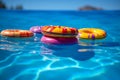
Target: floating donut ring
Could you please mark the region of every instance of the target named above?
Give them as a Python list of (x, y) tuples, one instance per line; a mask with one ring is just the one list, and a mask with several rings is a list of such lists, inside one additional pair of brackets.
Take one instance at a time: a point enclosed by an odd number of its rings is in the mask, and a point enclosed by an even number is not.
[(41, 41), (41, 42), (49, 44), (73, 44), (78, 42), (77, 39), (78, 38), (72, 37), (68, 38), (58, 37), (54, 37), (42, 36)]
[(30, 31), (34, 33), (41, 33), (41, 26), (34, 26), (30, 28)]
[(12, 30), (6, 29), (8, 30), (3, 30), (1, 33), (2, 36), (13, 37), (29, 37), (33, 36), (33, 33), (31, 31), (25, 30)]
[(106, 32), (103, 30), (96, 28), (83, 28), (78, 30), (79, 32), (80, 37), (79, 35), (79, 37), (83, 39), (102, 39), (106, 37)]
[(72, 28), (63, 26), (44, 26), (41, 28), (41, 33), (42, 31), (43, 35), (51, 37), (76, 37), (78, 33), (78, 30), (76, 28)]

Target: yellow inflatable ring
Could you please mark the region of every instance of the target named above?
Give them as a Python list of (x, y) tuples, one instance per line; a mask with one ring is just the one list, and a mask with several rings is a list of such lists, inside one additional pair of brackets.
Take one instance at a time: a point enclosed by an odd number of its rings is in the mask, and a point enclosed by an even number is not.
[(29, 37), (33, 36), (33, 33), (31, 31), (25, 30), (16, 30), (6, 29), (8, 30), (3, 30), (1, 33), (2, 36), (13, 37)]
[(72, 28), (63, 26), (44, 26), (41, 28), (41, 33), (42, 31), (43, 35), (51, 37), (76, 37), (78, 33), (78, 30), (76, 28)]
[(83, 39), (102, 39), (106, 37), (106, 32), (104, 30), (96, 28), (83, 28), (78, 30), (79, 34), (79, 37)]

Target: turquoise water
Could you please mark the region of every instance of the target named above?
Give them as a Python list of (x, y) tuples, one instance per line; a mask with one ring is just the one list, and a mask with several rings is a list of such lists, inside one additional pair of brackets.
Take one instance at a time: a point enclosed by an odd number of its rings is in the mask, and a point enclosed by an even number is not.
[(74, 27), (78, 29), (86, 27), (91, 27), (100, 28), (106, 31), (107, 35), (106, 39), (90, 41), (92, 40), (82, 40), (81, 38), (77, 44), (69, 45), (57, 45), (45, 44), (39, 41), (42, 36), (42, 34), (35, 34), (35, 36), (30, 38), (9, 38), (0, 36), (0, 80), (54, 80), (119, 80), (120, 72), (120, 36), (120, 32), (119, 34), (120, 28), (120, 11), (10, 11), (0, 10), (0, 32), (1, 30), (14, 28), (12, 29), (25, 29), (29, 30), (31, 26), (40, 25), (61, 25), (65, 26)]

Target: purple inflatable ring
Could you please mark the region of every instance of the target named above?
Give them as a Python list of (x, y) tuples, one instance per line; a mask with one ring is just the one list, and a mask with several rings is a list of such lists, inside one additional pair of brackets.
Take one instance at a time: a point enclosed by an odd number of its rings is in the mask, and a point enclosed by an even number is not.
[(41, 33), (41, 26), (34, 26), (30, 28), (30, 31), (34, 33)]
[(41, 41), (41, 42), (49, 44), (74, 44), (78, 42), (77, 38), (73, 37), (75, 38), (68, 38), (56, 37), (52, 37), (42, 36)]

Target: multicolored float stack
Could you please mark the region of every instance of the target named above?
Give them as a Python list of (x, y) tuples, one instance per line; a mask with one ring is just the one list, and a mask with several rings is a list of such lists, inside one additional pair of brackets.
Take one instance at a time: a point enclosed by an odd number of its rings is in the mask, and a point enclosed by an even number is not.
[(76, 37), (78, 34), (78, 30), (76, 28), (72, 28), (64, 26), (43, 26), (41, 29), (41, 31), (44, 36), (41, 38), (41, 42), (45, 43), (54, 44), (70, 44), (77, 43), (77, 38)]
[(76, 37), (78, 35), (79, 38), (82, 39), (87, 39), (91, 40), (102, 39), (106, 37), (106, 32), (104, 30), (97, 28), (85, 28), (79, 29), (63, 26), (34, 26), (30, 28), (30, 32), (29, 30), (25, 30), (11, 29), (7, 29), (0, 32), (2, 33), (0, 33), (2, 36), (11, 37), (21, 37), (19, 38), (23, 37), (22, 38), (26, 37), (30, 37), (34, 36), (34, 33), (38, 33), (40, 34), (42, 33), (43, 35), (41, 39), (41, 42), (51, 44), (70, 44), (77, 43), (78, 41)]

